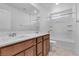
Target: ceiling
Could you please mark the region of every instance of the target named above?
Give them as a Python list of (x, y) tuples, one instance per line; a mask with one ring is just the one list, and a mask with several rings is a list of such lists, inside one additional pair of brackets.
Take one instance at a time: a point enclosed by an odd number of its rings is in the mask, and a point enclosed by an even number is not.
[(56, 4), (54, 3), (35, 3), (37, 6), (38, 8), (38, 6), (44, 10), (47, 11), (51, 11), (52, 9)]
[(56, 10), (60, 8), (61, 10), (65, 10), (61, 8), (66, 8), (70, 7), (68, 8), (73, 7), (73, 3), (58, 3), (58, 5), (55, 4), (57, 3), (34, 3), (37, 5), (37, 9), (39, 6), (39, 8), (44, 10), (45, 11), (51, 12), (51, 11), (55, 10), (59, 11), (60, 10)]
[[(70, 5), (70, 8), (72, 4), (70, 3), (59, 3), (59, 5), (56, 5), (56, 3), (5, 3), (13, 7), (23, 11), (27, 13), (31, 14), (35, 15), (33, 14), (37, 14), (41, 11), (39, 10), (45, 11), (50, 13), (52, 10), (56, 10), (59, 11), (60, 10), (57, 10), (59, 7), (62, 11), (63, 6), (64, 7), (69, 7)], [(60, 7), (61, 5), (62, 7)], [(55, 8), (55, 9), (54, 9), (54, 8)]]
[(5, 3), (8, 5), (18, 9), (27, 13), (31, 14), (35, 14), (39, 12), (37, 8), (36, 8), (32, 5), (29, 3)]

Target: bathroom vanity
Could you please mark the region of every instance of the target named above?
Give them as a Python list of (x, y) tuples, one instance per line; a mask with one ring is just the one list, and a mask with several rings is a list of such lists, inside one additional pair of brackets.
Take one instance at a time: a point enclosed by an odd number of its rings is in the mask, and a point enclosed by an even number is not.
[[(29, 36), (31, 37), (27, 37), (20, 39), (22, 38), (15, 40), (13, 38), (12, 40), (14, 40), (14, 42), (12, 41), (8, 41), (1, 44), (0, 42), (0, 56), (44, 56), (48, 55), (48, 54), (50, 47), (50, 40), (49, 36), (51, 36), (47, 33), (48, 34), (40, 34), (32, 36), (34, 35), (31, 36), (33, 37)], [(10, 39), (10, 40), (11, 40), (11, 39)]]

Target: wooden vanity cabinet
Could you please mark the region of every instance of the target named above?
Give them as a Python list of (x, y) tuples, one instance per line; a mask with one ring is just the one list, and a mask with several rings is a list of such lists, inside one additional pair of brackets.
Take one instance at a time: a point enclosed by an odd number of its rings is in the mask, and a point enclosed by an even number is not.
[(9, 45), (8, 46), (0, 47), (0, 56), (44, 56), (48, 55), (49, 49), (50, 48), (49, 35), (47, 34), (45, 35), (44, 35), (37, 37), (27, 40), (17, 43)]
[(18, 54), (18, 53), (27, 49), (30, 47), (34, 46), (36, 43), (36, 39), (32, 39), (28, 40), (14, 44), (9, 46), (3, 47), (2, 47), (0, 51), (1, 51), (1, 55), (4, 56), (13, 56)]

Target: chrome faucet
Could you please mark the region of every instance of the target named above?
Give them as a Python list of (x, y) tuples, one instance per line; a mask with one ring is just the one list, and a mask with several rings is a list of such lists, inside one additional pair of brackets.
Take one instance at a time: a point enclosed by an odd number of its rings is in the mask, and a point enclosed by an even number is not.
[(11, 37), (15, 37), (16, 35), (16, 33), (14, 32), (12, 33), (10, 33), (9, 36)]
[(39, 33), (37, 30), (35, 33)]

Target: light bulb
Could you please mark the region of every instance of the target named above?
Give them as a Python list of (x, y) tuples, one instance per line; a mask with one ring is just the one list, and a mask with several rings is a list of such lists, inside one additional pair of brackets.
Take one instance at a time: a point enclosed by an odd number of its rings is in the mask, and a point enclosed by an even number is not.
[(34, 13), (37, 14), (37, 12), (38, 11), (34, 10)]
[(59, 3), (56, 3), (57, 6)]

